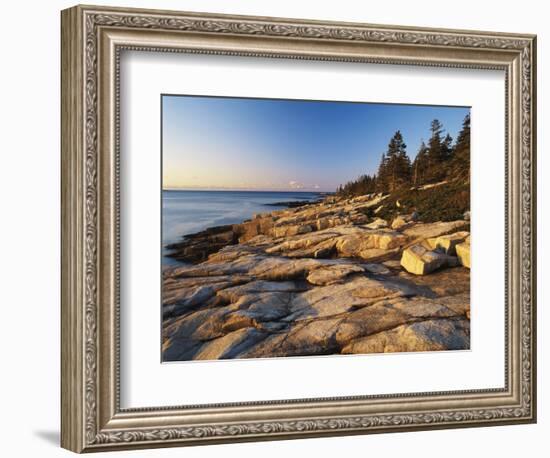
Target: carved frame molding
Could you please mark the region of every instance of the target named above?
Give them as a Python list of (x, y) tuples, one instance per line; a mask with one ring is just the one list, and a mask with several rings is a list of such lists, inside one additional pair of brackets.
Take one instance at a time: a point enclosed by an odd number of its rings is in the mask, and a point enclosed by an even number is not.
[[(535, 36), (295, 20), (78, 6), (62, 12), (62, 363), (62, 446), (77, 452), (98, 450), (301, 437), (528, 422), (536, 421), (535, 333), (535, 216), (535, 78)], [(507, 302), (506, 389), (299, 400), (149, 409), (121, 410), (119, 405), (118, 304), (118, 188), (119, 58), (123, 49), (159, 52), (185, 52), (265, 57), (497, 69), (505, 70), (507, 83), (507, 187), (506, 191), (507, 219)], [(349, 405), (349, 415), (334, 414), (343, 405)]]

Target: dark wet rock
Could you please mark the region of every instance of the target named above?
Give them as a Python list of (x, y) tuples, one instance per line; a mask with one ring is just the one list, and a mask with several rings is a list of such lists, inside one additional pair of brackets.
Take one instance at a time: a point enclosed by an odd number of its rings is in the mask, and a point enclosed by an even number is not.
[(212, 227), (198, 233), (185, 236), (183, 241), (169, 245), (166, 248), (171, 252), (167, 255), (178, 260), (192, 262), (200, 262), (206, 259), (209, 255), (218, 251), (225, 246), (237, 243), (238, 239), (237, 235), (235, 234), (231, 225)]
[(370, 273), (375, 274), (382, 275), (386, 275), (391, 273), (390, 269), (384, 265), (380, 263), (364, 263), (366, 264), (361, 264), (364, 270)]
[(400, 270), (402, 269), (400, 261), (400, 259), (394, 259), (386, 261), (385, 261), (380, 264), (382, 265), (389, 269), (394, 270)]
[(303, 200), (305, 201), (284, 201), (272, 203), (264, 204), (267, 206), (282, 206), (290, 208), (294, 208), (301, 207), (308, 205), (310, 205), (313, 203), (319, 203), (323, 202), (319, 200), (315, 201), (307, 200)]

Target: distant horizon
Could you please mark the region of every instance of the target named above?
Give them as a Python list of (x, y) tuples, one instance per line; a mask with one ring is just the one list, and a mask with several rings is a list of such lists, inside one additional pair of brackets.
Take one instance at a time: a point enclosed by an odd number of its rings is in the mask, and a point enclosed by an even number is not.
[(163, 187), (161, 191), (193, 191), (216, 192), (247, 192), (270, 193), (277, 193), (300, 194), (300, 193), (307, 194), (334, 194), (336, 191), (304, 190), (292, 190), (270, 189), (260, 189), (238, 188), (202, 188), (180, 187)]
[(162, 146), (163, 158), (162, 189), (279, 192), (335, 192), (338, 187), (365, 174), (375, 174), (381, 157), (394, 133), (400, 130), (407, 145), (407, 153), (411, 160), (415, 158), (422, 140), (428, 141), (430, 134), (430, 124), (433, 119), (439, 119), (454, 141), (470, 108), (460, 107), (357, 102), (221, 97), (179, 95), (162, 95)]

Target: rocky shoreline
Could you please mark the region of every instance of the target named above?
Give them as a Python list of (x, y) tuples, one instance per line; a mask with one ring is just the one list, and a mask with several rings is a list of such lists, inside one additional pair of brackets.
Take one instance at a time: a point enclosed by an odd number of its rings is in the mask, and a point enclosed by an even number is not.
[(254, 215), (252, 219), (239, 224), (216, 227), (185, 237), (181, 242), (168, 246), (172, 257), (192, 265), (166, 268), (163, 273), (163, 357), (164, 361), (391, 352), (425, 351), (470, 349), (470, 241), (468, 216), (461, 220), (424, 223), (413, 209), (400, 208), (400, 214), (388, 222), (378, 216), (388, 200), (388, 195), (372, 194), (353, 198), (327, 197), (322, 201)]

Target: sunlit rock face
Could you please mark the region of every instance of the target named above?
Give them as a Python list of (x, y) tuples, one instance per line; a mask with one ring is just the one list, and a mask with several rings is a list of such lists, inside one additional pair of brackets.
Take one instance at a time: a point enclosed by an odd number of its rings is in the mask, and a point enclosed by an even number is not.
[(384, 205), (385, 196), (369, 195), (348, 199), (330, 198), (318, 203), (260, 214), (241, 224), (212, 228), (189, 237), (170, 247), (173, 257), (191, 264), (186, 266), (166, 268), (163, 273), (163, 359), (167, 361), (299, 356), (339, 354), (453, 350), (470, 349), (470, 247), (469, 222), (465, 220), (425, 223), (412, 213), (399, 215), (389, 222), (376, 215)]

